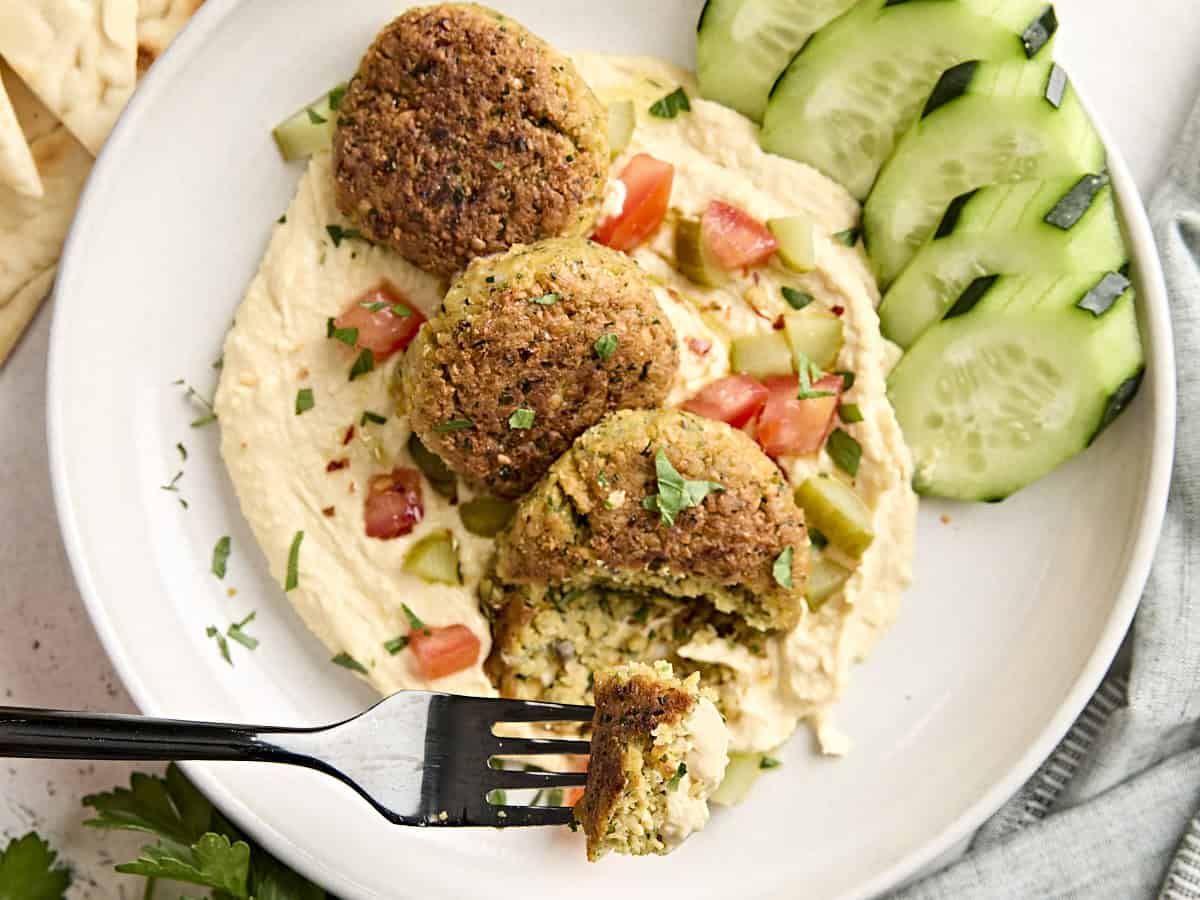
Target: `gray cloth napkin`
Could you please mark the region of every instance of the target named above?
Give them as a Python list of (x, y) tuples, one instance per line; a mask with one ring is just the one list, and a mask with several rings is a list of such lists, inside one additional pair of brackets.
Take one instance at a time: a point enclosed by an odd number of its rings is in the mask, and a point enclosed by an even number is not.
[(1168, 175), (1151, 204), (1151, 217), (1164, 265), (1173, 314), (1179, 387), (1177, 450), (1165, 527), (1150, 578), (1123, 657), (1057, 750), (1018, 794), (975, 835), (968, 854), (948, 868), (893, 895), (893, 900), (971, 900), (978, 898), (1083, 898), (1090, 900), (1200, 900), (1200, 597), (1195, 596), (1200, 570), (1200, 114), (1200, 104), (1191, 115)]

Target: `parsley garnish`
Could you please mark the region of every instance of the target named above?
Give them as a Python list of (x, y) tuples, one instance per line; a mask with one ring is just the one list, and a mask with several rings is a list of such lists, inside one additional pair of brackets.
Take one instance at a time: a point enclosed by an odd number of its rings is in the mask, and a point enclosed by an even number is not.
[(783, 285), (781, 292), (784, 299), (793, 309), (798, 310), (803, 309), (812, 303), (814, 299), (812, 295), (802, 290)]
[(326, 336), (340, 342), (352, 348), (356, 346), (360, 331), (356, 328), (337, 328), (334, 318), (330, 317), (327, 321)]
[(218, 370), (222, 370), (224, 364), (223, 353), (211, 364), (211, 368)]
[(838, 467), (853, 477), (857, 475), (862, 455), (862, 448), (858, 441), (842, 429), (838, 428), (831, 433), (826, 445), (826, 451)]
[(215, 639), (219, 648), (221, 655), (229, 665), (233, 665), (228, 642), (223, 634), (214, 626), (211, 625), (206, 628), (206, 635), (210, 638)]
[(211, 569), (212, 573), (219, 579), (223, 579), (226, 575), (227, 563), (231, 550), (231, 537), (227, 535), (219, 539), (214, 547), (212, 558)]
[(360, 426), (364, 426), (370, 423), (383, 425), (387, 420), (387, 418), (369, 410), (363, 412), (360, 421)]
[(505, 169), (505, 164), (503, 161), (495, 160), (489, 161), (495, 170), (499, 171)]
[(406, 318), (412, 316), (412, 310), (407, 306), (401, 303), (395, 303), (390, 308), (390, 312), (395, 316), (401, 318)]
[(681, 112), (691, 110), (690, 102), (687, 94), (682, 87), (678, 87), (672, 92), (659, 99), (650, 106), (649, 111), (652, 116), (665, 119), (675, 118)]
[(182, 443), (177, 443), (176, 448), (180, 455), (182, 461), (186, 462), (188, 458), (188, 453), (185, 447)]
[(286, 213), (280, 216), (277, 220), (277, 224), (286, 224)]
[(606, 333), (597, 339), (594, 345), (594, 349), (597, 356), (602, 360), (607, 360), (616, 352), (619, 343), (619, 339), (617, 335), (612, 333)]
[(782, 762), (776, 758), (764, 755), (760, 760), (759, 768), (762, 770), (772, 769), (781, 766)]
[(842, 389), (843, 393), (848, 392), (854, 385), (856, 380), (856, 376), (854, 372), (846, 370), (839, 370), (834, 372), (834, 374), (841, 376), (843, 382)]
[(858, 405), (856, 404), (841, 404), (838, 410), (839, 417), (843, 423), (850, 424), (856, 424), (864, 421), (864, 417)]
[(402, 603), (402, 610), (410, 626), (411, 630), (416, 631), (428, 631), (428, 628), (425, 624), (407, 605)]
[(472, 428), (474, 424), (472, 420), (468, 418), (455, 418), (432, 426), (432, 430), (436, 433), (447, 433), (465, 430)]
[(363, 301), (358, 305), (362, 308), (370, 312), (378, 312), (388, 307), (390, 305), (385, 301)]
[(551, 292), (535, 297), (529, 298), (529, 302), (539, 305), (546, 306), (554, 305), (560, 298), (559, 294)]
[(348, 240), (357, 239), (361, 237), (361, 232), (355, 228), (344, 228), (335, 224), (326, 225), (326, 230), (336, 249), (343, 241)]
[(687, 768), (686, 763), (680, 762), (676, 771), (666, 783), (667, 789), (673, 791), (677, 789), (681, 780), (687, 773)]
[(828, 540), (823, 532), (815, 528), (809, 528), (809, 535), (810, 541), (813, 547), (818, 550), (824, 549), (828, 544)]
[(723, 486), (714, 482), (685, 480), (670, 462), (663, 450), (659, 448), (655, 458), (658, 493), (645, 497), (642, 502), (643, 508), (660, 514), (662, 522), (668, 527), (674, 527), (676, 517), (681, 511), (698, 506), (709, 493), (725, 491)]
[(843, 231), (835, 233), (832, 238), (847, 247), (853, 248), (857, 244), (861, 234), (861, 230), (857, 226)]
[(25, 900), (61, 900), (72, 880), (69, 871), (57, 862), (57, 855), (41, 837), (32, 831), (22, 837), (11, 839), (0, 852), (0, 895)]
[(259, 640), (245, 633), (244, 627), (256, 618), (256, 612), (253, 611), (240, 621), (232, 624), (231, 624), (227, 632), (229, 639), (236, 641), (243, 646), (252, 651), (259, 645)]
[(508, 419), (508, 423), (511, 429), (518, 430), (528, 429), (532, 427), (535, 419), (535, 414), (534, 410), (523, 407), (515, 410)]
[(403, 635), (384, 642), (383, 647), (390, 655), (395, 655), (401, 652), (408, 646), (409, 640), (408, 635)]
[(368, 670), (359, 662), (353, 657), (344, 651), (339, 653), (331, 659), (331, 662), (344, 668), (363, 674), (368, 674)]
[(310, 107), (305, 109), (306, 111), (309, 122), (313, 124), (325, 124), (328, 120)]
[(342, 101), (346, 92), (346, 86), (339, 85), (330, 91), (328, 98), (330, 109), (336, 112), (340, 107)]
[(315, 402), (313, 391), (311, 388), (303, 388), (298, 391), (295, 402), (295, 414), (300, 415), (305, 412), (314, 408)]
[(373, 371), (375, 367), (375, 359), (373, 351), (369, 349), (363, 349), (358, 356), (352, 366), (349, 373), (349, 380), (354, 381), (359, 377)]
[(779, 554), (773, 563), (772, 574), (776, 583), (784, 588), (789, 589), (793, 588), (793, 575), (792, 571), (794, 552), (793, 547), (787, 545)]
[(192, 428), (202, 427), (217, 420), (213, 404), (183, 379), (178, 379), (172, 384), (185, 387), (185, 395), (188, 400), (198, 404), (208, 412), (189, 423)]
[(287, 563), (286, 577), (284, 587), (285, 591), (290, 591), (298, 587), (299, 575), (298, 569), (300, 549), (305, 533), (301, 530), (296, 532), (291, 543)]
[(793, 350), (797, 365), (799, 381), (799, 388), (797, 399), (804, 400), (817, 399), (834, 396), (833, 392), (827, 391), (818, 391), (813, 389), (813, 383), (824, 377), (824, 373), (801, 351)]

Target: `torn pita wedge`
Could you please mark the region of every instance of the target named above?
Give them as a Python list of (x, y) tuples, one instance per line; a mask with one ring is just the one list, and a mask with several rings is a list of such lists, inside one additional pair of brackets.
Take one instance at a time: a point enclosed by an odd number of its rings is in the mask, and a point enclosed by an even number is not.
[(43, 187), (31, 152), (7, 93), (2, 76), (0, 76), (0, 185), (5, 185), (26, 196), (39, 198), (43, 193)]
[(136, 35), (137, 43), (137, 76), (141, 77), (166, 49), (205, 0), (138, 0)]
[(136, 0), (1, 0), (0, 5), (0, 54), (47, 106), (93, 155), (97, 154), (136, 85)]
[(67, 129), (57, 122), (45, 107), (22, 82), (0, 63), (0, 75), (8, 86), (16, 116), (26, 136), (44, 188), (42, 198), (33, 198), (19, 193), (11, 187), (0, 185), (0, 362), (4, 359), (47, 292), (77, 205), (79, 195), (93, 162), (90, 153)]

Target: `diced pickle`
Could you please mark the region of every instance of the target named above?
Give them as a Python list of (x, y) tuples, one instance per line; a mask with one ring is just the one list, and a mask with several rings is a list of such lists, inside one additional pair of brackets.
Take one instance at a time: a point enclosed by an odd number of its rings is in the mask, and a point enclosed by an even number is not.
[(608, 106), (608, 136), (610, 152), (614, 157), (624, 150), (630, 142), (636, 126), (636, 114), (633, 100), (618, 100)]
[(744, 801), (762, 771), (761, 765), (763, 754), (734, 752), (729, 754), (729, 761), (722, 782), (709, 798), (710, 802), (728, 807), (737, 805)]
[(427, 582), (456, 585), (461, 584), (460, 562), (456, 543), (451, 532), (446, 529), (426, 535), (414, 544), (407, 553), (402, 567), (405, 572), (418, 577)]
[(815, 266), (816, 260), (813, 223), (803, 215), (769, 220), (767, 226), (779, 243), (778, 254), (786, 266), (796, 272), (810, 272)]
[(820, 553), (813, 553), (811, 559), (806, 589), (806, 600), (811, 610), (816, 611), (828, 600), (842, 588), (851, 575), (851, 571)]
[(426, 478), (437, 493), (453, 501), (457, 499), (457, 481), (455, 475), (440, 457), (427, 449), (415, 433), (410, 436), (407, 446), (408, 451), (416, 466)]
[(843, 324), (841, 318), (818, 308), (813, 304), (797, 311), (784, 314), (784, 332), (791, 351), (796, 357), (798, 367), (801, 353), (815, 365), (824, 370), (832, 369), (843, 346)]
[(489, 538), (494, 537), (506, 527), (515, 512), (515, 503), (488, 496), (481, 496), (461, 504), (459, 508), (460, 516), (464, 526), (471, 534)]
[(836, 548), (856, 559), (870, 546), (874, 539), (871, 511), (852, 488), (836, 478), (824, 474), (807, 478), (795, 491), (796, 502), (804, 510), (809, 527), (818, 529)]
[(336, 107), (345, 91), (347, 85), (341, 84), (328, 93), (302, 108), (275, 127), (272, 133), (281, 154), (285, 160), (290, 161), (309, 157), (315, 152), (330, 145), (336, 124), (337, 116)]
[(773, 376), (790, 375), (794, 371), (792, 350), (782, 331), (773, 331), (768, 333), (735, 339), (731, 344), (731, 364), (735, 373), (745, 374), (761, 379)]
[(675, 233), (675, 251), (676, 263), (680, 271), (694, 283), (707, 287), (717, 287), (727, 282), (729, 277), (709, 251), (705, 242), (701, 223), (699, 219), (683, 218), (677, 223)]

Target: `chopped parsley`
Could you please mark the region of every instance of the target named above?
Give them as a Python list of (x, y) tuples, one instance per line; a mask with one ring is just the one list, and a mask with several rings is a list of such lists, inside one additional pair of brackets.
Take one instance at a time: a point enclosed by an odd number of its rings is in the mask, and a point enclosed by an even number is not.
[(779, 554), (774, 561), (772, 571), (773, 578), (777, 584), (784, 588), (789, 589), (793, 588), (793, 575), (792, 571), (794, 554), (794, 548), (788, 545)]
[(849, 229), (835, 233), (832, 237), (836, 241), (847, 247), (853, 248), (858, 243), (861, 233), (861, 228), (854, 227)]
[(796, 399), (805, 400), (817, 399), (834, 396), (833, 392), (827, 391), (818, 391), (813, 389), (813, 383), (824, 377), (824, 373), (801, 351), (797, 349), (793, 351), (796, 359), (799, 381), (799, 390)]
[(307, 118), (311, 124), (325, 124), (328, 120), (310, 107), (306, 109)]
[(529, 302), (539, 305), (546, 306), (551, 306), (558, 302), (560, 298), (559, 294), (551, 292), (535, 297), (529, 298)]
[(180, 455), (182, 461), (186, 461), (188, 458), (188, 453), (185, 447), (182, 443), (177, 443), (176, 448)]
[(823, 550), (828, 544), (828, 539), (819, 529), (813, 528), (809, 528), (809, 536), (812, 546), (818, 550)]
[(259, 644), (259, 640), (245, 633), (244, 628), (256, 618), (256, 612), (252, 611), (245, 618), (238, 622), (231, 624), (227, 632), (229, 639), (233, 640), (252, 651), (256, 649)]
[(223, 579), (226, 575), (227, 563), (231, 550), (231, 536), (225, 535), (220, 538), (216, 543), (213, 550), (211, 568), (212, 574), (219, 579)]
[(862, 455), (862, 448), (858, 441), (842, 429), (836, 428), (831, 434), (826, 445), (826, 451), (837, 466), (852, 477), (857, 475)]
[(304, 537), (304, 531), (296, 531), (291, 543), (287, 562), (286, 577), (284, 587), (285, 591), (290, 591), (298, 587), (299, 577), (299, 558), (300, 550)]
[(185, 388), (185, 395), (187, 399), (201, 406), (207, 412), (190, 422), (190, 427), (195, 428), (206, 426), (217, 420), (213, 403), (202, 395), (192, 386), (181, 378), (172, 383)]
[(505, 169), (505, 162), (497, 160), (492, 160), (491, 163), (492, 167), (498, 171)]
[(608, 360), (616, 351), (619, 344), (619, 339), (617, 335), (613, 333), (606, 333), (597, 339), (594, 344), (594, 350), (597, 356), (602, 360)]
[(329, 106), (332, 111), (337, 111), (340, 107), (343, 98), (346, 92), (346, 86), (340, 85), (330, 91), (328, 98)]
[(361, 238), (361, 232), (355, 228), (344, 228), (335, 224), (330, 224), (326, 226), (326, 231), (332, 241), (335, 248), (339, 247), (343, 241)]
[(220, 654), (227, 663), (232, 666), (233, 664), (227, 639), (215, 626), (210, 625), (206, 629), (206, 635), (217, 642)]
[(378, 312), (386, 309), (389, 305), (389, 303), (385, 301), (363, 301), (358, 305), (362, 308), (370, 312)]
[(387, 418), (372, 411), (366, 409), (363, 413), (360, 419), (360, 426), (366, 426), (368, 423), (381, 425), (387, 422)]
[(428, 631), (428, 627), (425, 624), (407, 605), (402, 603), (402, 610), (412, 631)]
[(843, 383), (842, 387), (843, 393), (848, 392), (854, 385), (856, 380), (856, 376), (854, 372), (846, 370), (838, 370), (833, 373), (842, 377)]
[(277, 224), (286, 224), (286, 213), (280, 216), (277, 220)]
[(531, 409), (522, 407), (515, 410), (508, 419), (508, 423), (511, 429), (518, 430), (530, 429), (533, 426), (535, 418), (535, 412)]
[(650, 114), (658, 118), (673, 119), (681, 112), (690, 111), (691, 107), (688, 96), (683, 87), (679, 87), (653, 103), (649, 109)]
[(432, 426), (432, 430), (436, 433), (447, 433), (465, 430), (472, 428), (474, 424), (472, 420), (468, 418), (455, 418)]
[(375, 359), (373, 351), (369, 349), (363, 349), (358, 356), (352, 366), (349, 373), (349, 380), (352, 381), (363, 375), (367, 374), (374, 370), (375, 366)]
[(389, 311), (395, 316), (399, 318), (407, 318), (412, 315), (412, 311), (409, 307), (402, 303), (394, 303), (391, 306)]
[(57, 854), (43, 838), (31, 831), (19, 838), (13, 838), (0, 848), (0, 892), (4, 897), (21, 898), (28, 900), (61, 900), (71, 883), (71, 874), (58, 860)]
[(698, 506), (711, 493), (724, 491), (723, 486), (714, 482), (699, 480), (685, 480), (671, 463), (663, 450), (658, 449), (655, 460), (658, 493), (645, 497), (642, 502), (643, 508), (660, 514), (662, 522), (668, 527), (673, 527), (677, 515), (684, 510)]
[(864, 421), (864, 417), (858, 405), (856, 404), (843, 404), (839, 406), (838, 413), (842, 422), (848, 424), (856, 424)]
[(344, 651), (339, 653), (331, 659), (331, 662), (344, 668), (363, 674), (368, 674), (368, 670), (359, 662), (353, 657)]
[(383, 647), (390, 655), (395, 655), (403, 651), (409, 645), (409, 639), (408, 635), (403, 635), (384, 642)]
[(773, 757), (764, 755), (760, 760), (759, 767), (762, 770), (766, 770), (776, 768), (782, 765), (781, 761)]
[(685, 762), (680, 762), (676, 771), (666, 783), (667, 790), (673, 791), (677, 789), (681, 780), (687, 773), (687, 766)]
[(352, 348), (356, 346), (360, 331), (356, 328), (340, 328), (336, 326), (334, 318), (331, 317), (327, 319), (326, 337), (339, 341)]
[(812, 303), (814, 299), (812, 295), (805, 291), (787, 286), (782, 286), (781, 291), (784, 300), (795, 310), (799, 310), (803, 309)]
[(222, 370), (224, 364), (223, 353), (211, 364), (211, 368), (215, 370)]
[(303, 388), (298, 390), (295, 402), (295, 415), (299, 415), (314, 408), (315, 402), (313, 391), (311, 388)]

